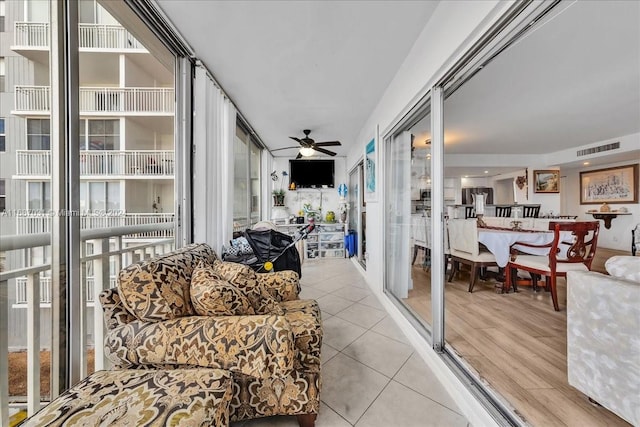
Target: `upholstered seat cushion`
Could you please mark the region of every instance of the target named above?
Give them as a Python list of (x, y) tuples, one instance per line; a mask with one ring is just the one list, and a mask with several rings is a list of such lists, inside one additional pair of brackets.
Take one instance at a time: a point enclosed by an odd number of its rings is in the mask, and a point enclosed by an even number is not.
[(136, 320), (113, 329), (105, 339), (105, 355), (116, 368), (124, 369), (145, 366), (161, 368), (184, 366), (194, 366), (224, 369), (256, 377), (283, 376), (289, 374), (294, 365), (295, 344), (291, 327), (284, 316), (266, 315), (253, 315), (251, 316), (192, 316), (160, 322), (147, 322)]
[[(544, 271), (550, 271), (549, 264), (549, 260), (548, 256), (522, 255), (518, 255), (515, 261), (510, 264), (517, 269), (520, 265), (527, 268), (532, 268)], [(568, 271), (588, 271), (588, 268), (582, 263), (564, 263), (560, 262), (556, 264), (556, 271), (559, 273), (565, 273)]]
[(471, 261), (476, 262), (484, 262), (486, 263), (495, 262), (495, 256), (491, 252), (481, 251), (476, 255), (467, 252), (456, 250), (451, 250), (450, 253), (451, 255)]
[(190, 282), (193, 269), (202, 261), (212, 264), (217, 258), (215, 253), (207, 244), (193, 244), (163, 256), (133, 264), (119, 272), (118, 282), (118, 291), (121, 300), (127, 311), (140, 320), (155, 322), (174, 319), (195, 314), (190, 299)]
[(72, 388), (66, 391), (36, 414), (25, 422), (24, 426), (126, 426), (171, 426), (194, 425), (227, 426), (229, 422), (229, 405), (232, 395), (232, 381), (229, 372), (215, 369), (173, 369), (171, 370), (138, 370), (98, 371), (83, 380)]

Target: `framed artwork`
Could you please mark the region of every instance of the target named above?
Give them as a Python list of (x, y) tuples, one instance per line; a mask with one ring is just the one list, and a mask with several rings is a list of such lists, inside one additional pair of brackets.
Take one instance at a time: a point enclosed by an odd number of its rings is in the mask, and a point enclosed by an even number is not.
[(376, 201), (377, 197), (377, 185), (378, 163), (377, 130), (376, 133), (370, 141), (365, 145), (364, 162), (364, 198), (366, 202)]
[(533, 170), (534, 188), (534, 193), (559, 193), (560, 178), (559, 174), (559, 170)]
[(638, 203), (638, 164), (634, 165), (620, 166), (613, 168), (609, 168), (583, 172), (580, 172), (580, 204), (585, 205), (607, 203)]
[(638, 203), (638, 164), (624, 166), (588, 171), (580, 172), (580, 204), (599, 204), (606, 203), (610, 204), (633, 203)]

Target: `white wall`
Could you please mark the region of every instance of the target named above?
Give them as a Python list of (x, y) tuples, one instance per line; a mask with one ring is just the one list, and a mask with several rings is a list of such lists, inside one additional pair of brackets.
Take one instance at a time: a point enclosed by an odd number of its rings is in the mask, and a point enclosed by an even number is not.
[[(336, 156), (331, 158), (335, 161), (335, 188), (329, 189), (302, 189), (294, 191), (286, 191), (285, 200), (285, 204), (288, 210), (289, 214), (297, 215), (299, 211), (304, 203), (311, 203), (313, 208), (319, 207), (321, 197), (322, 201), (322, 206), (323, 220), (328, 210), (335, 212), (337, 219), (339, 214), (338, 207), (339, 203), (338, 186), (342, 183), (348, 184), (345, 157)], [(282, 176), (282, 171), (289, 173), (289, 162), (290, 158), (280, 157), (273, 158), (273, 169), (266, 174), (268, 182), (271, 183), (269, 195), (269, 200), (273, 200), (270, 195), (272, 190), (281, 188), (281, 179), (275, 182), (270, 179), (269, 175), (274, 169), (280, 179)], [(289, 182), (287, 176), (282, 187), (286, 189)]]
[(129, 180), (126, 182), (125, 195), (125, 203), (127, 213), (154, 213), (153, 205), (155, 200), (160, 196), (160, 203), (158, 206), (158, 213), (170, 213), (174, 211), (174, 187), (172, 181), (162, 182), (158, 181), (154, 182), (146, 180)]
[[(159, 117), (147, 118), (142, 117), (138, 118), (130, 118), (126, 120), (125, 133), (125, 138), (126, 150), (174, 150), (174, 137), (172, 133), (162, 133), (154, 129), (154, 123), (159, 120), (165, 120), (169, 122), (174, 119), (169, 117), (157, 118)], [(167, 128), (164, 122), (162, 128), (163, 129)], [(168, 127), (172, 129), (172, 125)]]

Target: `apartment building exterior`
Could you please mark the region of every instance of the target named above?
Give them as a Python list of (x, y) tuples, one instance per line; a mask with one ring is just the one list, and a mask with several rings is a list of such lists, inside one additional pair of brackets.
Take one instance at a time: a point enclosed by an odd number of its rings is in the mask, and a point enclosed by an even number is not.
[[(0, 211), (0, 235), (36, 235), (50, 232), (52, 215), (79, 215), (81, 230), (113, 229), (117, 227), (174, 222), (174, 69), (157, 59), (128, 31), (94, 0), (78, 1), (79, 18), (80, 118), (80, 211), (68, 213), (54, 212), (51, 205), (51, 179), (50, 122), (51, 100), (49, 50), (49, 0), (0, 0)], [(9, 317), (9, 348), (20, 349), (26, 346), (24, 334), (28, 281), (26, 276), (8, 281)], [(51, 262), (49, 246), (11, 252), (3, 262), (4, 271)], [(173, 229), (164, 229), (126, 235), (108, 240), (111, 250), (172, 237)], [(83, 263), (81, 274), (89, 310), (95, 300), (94, 283), (94, 262)], [(40, 308), (46, 310), (51, 302), (49, 270), (40, 274)], [(91, 255), (96, 249), (89, 239), (82, 246), (83, 255)], [(119, 265), (111, 260), (108, 270), (112, 285)], [(123, 263), (148, 255), (143, 252), (122, 258)], [(48, 341), (49, 328), (41, 327), (43, 347)], [(48, 316), (43, 313), (41, 322), (47, 322)]]

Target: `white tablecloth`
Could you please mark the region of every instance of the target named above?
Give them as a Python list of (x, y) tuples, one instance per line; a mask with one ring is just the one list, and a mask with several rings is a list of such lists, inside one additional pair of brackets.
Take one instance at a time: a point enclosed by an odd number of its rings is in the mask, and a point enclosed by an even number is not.
[[(515, 242), (520, 242), (538, 245), (542, 245), (547, 244), (553, 241), (554, 236), (553, 232), (530, 232), (503, 230), (479, 229), (478, 234), (478, 241), (486, 246), (494, 255), (497, 263), (499, 267), (505, 267), (509, 260), (511, 247)], [(515, 248), (523, 252), (535, 255), (547, 255), (550, 248), (532, 248), (524, 246), (515, 246)]]

